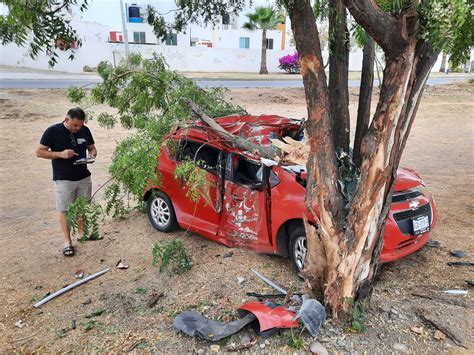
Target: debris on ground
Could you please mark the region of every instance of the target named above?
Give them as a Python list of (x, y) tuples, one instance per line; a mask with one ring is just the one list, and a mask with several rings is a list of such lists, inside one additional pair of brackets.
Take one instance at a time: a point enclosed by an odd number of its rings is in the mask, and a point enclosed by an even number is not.
[(322, 355), (328, 355), (328, 351), (326, 349), (322, 344), (317, 341), (314, 341), (310, 346), (310, 350), (313, 354)]
[(430, 238), (426, 244), (427, 246), (432, 247), (438, 247), (442, 244), (439, 241), (431, 239)]
[(464, 344), (464, 342), (460, 340), (458, 336), (454, 334), (452, 330), (438, 321), (428, 316), (424, 310), (422, 309), (418, 309), (416, 313), (421, 320), (427, 324), (433, 327), (441, 332), (454, 342), (456, 345), (462, 347), (467, 348)]
[(233, 256), (235, 254), (232, 252), (227, 252), (229, 253), (225, 253), (223, 256), (223, 258), (229, 258)]
[(21, 329), (22, 328), (26, 325), (25, 324), (21, 319), (19, 320), (16, 322), (15, 321), (15, 326)]
[(84, 275), (84, 270), (78, 270), (74, 273), (74, 277), (77, 279), (82, 279)]
[(161, 299), (164, 295), (164, 293), (159, 293), (155, 291), (153, 291), (149, 298), (149, 299), (147, 302), (147, 306), (148, 308), (152, 308), (156, 305), (160, 298)]
[(123, 269), (128, 269), (129, 266), (127, 264), (123, 263), (121, 259), (116, 263), (116, 269), (125, 270)]
[(470, 286), (470, 287), (474, 287), (474, 280), (465, 280), (466, 284)]
[(239, 277), (241, 276), (237, 277), (237, 281), (239, 285), (244, 283), (246, 279), (243, 277)]
[(454, 289), (450, 290), (446, 290), (442, 292), (452, 295), (467, 295), (468, 293), (468, 291), (466, 290), (461, 290)]
[(39, 307), (44, 304), (57, 297), (70, 290), (74, 288), (98, 277), (108, 272), (109, 270), (107, 267), (106, 269), (91, 275), (74, 283), (59, 290), (45, 298), (44, 298), (35, 304), (34, 305), (35, 308)]
[(452, 266), (458, 266), (462, 267), (467, 266), (474, 266), (474, 262), (448, 262), (447, 265)]
[(231, 335), (236, 333), (244, 327), (254, 321), (257, 318), (251, 312), (242, 318), (232, 322), (225, 324), (205, 317), (200, 313), (193, 311), (185, 311), (176, 317), (173, 323), (173, 328), (178, 332), (180, 331), (191, 336), (197, 336), (203, 339), (211, 341), (218, 341)]
[(422, 335), (423, 333), (423, 327), (412, 326), (411, 328), (410, 326), (410, 330), (415, 333), (418, 334)]
[(434, 339), (439, 340), (444, 340), (446, 339), (446, 335), (440, 331), (441, 330), (436, 329), (434, 334), (433, 337)]
[(465, 251), (459, 250), (455, 250), (450, 252), (450, 255), (458, 258), (463, 258), (467, 256), (467, 253)]
[(295, 315), (294, 319), (301, 319), (301, 320), (306, 328), (313, 337), (316, 337), (319, 333), (320, 329), (326, 318), (326, 312), (324, 307), (321, 303), (314, 299), (309, 298), (309, 295), (302, 295), (303, 302), (300, 308)]
[(281, 293), (286, 295), (287, 293), (287, 291), (281, 287), (276, 284), (272, 281), (261, 274), (257, 271), (253, 269), (250, 270), (256, 275), (263, 281)]

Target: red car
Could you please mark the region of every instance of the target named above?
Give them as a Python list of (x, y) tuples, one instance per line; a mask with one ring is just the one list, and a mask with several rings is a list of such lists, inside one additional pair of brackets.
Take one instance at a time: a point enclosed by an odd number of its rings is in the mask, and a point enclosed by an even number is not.
[[(303, 269), (306, 250), (306, 238), (303, 223), (303, 214), (310, 222), (316, 223), (304, 205), (306, 179), (303, 166), (265, 166), (257, 155), (224, 145), (220, 136), (203, 124), (198, 124), (192, 127), (173, 130), (166, 138), (176, 144), (163, 144), (158, 160), (157, 172), (161, 175), (161, 186), (148, 186), (143, 197), (147, 202), (147, 211), (150, 222), (159, 231), (168, 232), (180, 227), (193, 231), (207, 238), (231, 247), (246, 247), (261, 253), (275, 254), (291, 258), (298, 270)], [(413, 169), (401, 168), (398, 172), (391, 208), (386, 222), (384, 246), (381, 256), (381, 262), (389, 262), (411, 254), (425, 245), (437, 220), (436, 202), (424, 192), (424, 182)], [(270, 138), (280, 138), (288, 136), (298, 140), (302, 133), (301, 121), (293, 120), (277, 116), (261, 116), (238, 115), (219, 118), (215, 120), (227, 131), (262, 145), (271, 146)], [(191, 202), (186, 195), (187, 190), (185, 182), (174, 179), (175, 168), (181, 161), (189, 159), (204, 169), (210, 182), (210, 204), (201, 199), (197, 203)], [(178, 149), (169, 149), (173, 146)]]

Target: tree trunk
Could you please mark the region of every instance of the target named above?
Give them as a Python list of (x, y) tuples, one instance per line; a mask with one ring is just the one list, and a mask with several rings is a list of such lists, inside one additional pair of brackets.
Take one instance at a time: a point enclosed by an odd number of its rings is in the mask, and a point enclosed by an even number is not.
[(330, 9), (329, 14), (329, 31), (330, 35), (329, 48), (329, 98), (333, 128), (333, 134), (336, 151), (341, 150), (348, 153), (350, 140), (350, 122), (349, 105), (348, 82), (349, 50), (349, 33), (347, 27), (347, 20), (346, 9), (341, 0), (329, 0)]
[(445, 52), (442, 52), (442, 58), (441, 65), (439, 71), (440, 72), (445, 73), (446, 69), (447, 56)]
[(268, 74), (266, 58), (266, 49), (267, 51), (266, 42), (267, 38), (265, 29), (263, 29), (262, 32), (262, 38), (261, 57), (261, 61), (260, 74)]
[(319, 228), (306, 224), (308, 251), (304, 273), (308, 285), (315, 293), (323, 295), (325, 304), (330, 308), (335, 319), (350, 308), (353, 301), (369, 296), (377, 269), (380, 251), (383, 244), (383, 234), (398, 166), (430, 69), (433, 65), (436, 54), (430, 46), (418, 38), (416, 13), (408, 12), (397, 18), (380, 10), (373, 0), (343, 0), (353, 16), (369, 33), (386, 53), (386, 63), (379, 101), (372, 121), (360, 144), (361, 171), (354, 197), (347, 202), (337, 188), (338, 175), (325, 74), (322, 66), (321, 51), (315, 21), (309, 1), (300, 1), (295, 6), (291, 0), (286, 1), (296, 45), (301, 59), (301, 67), (308, 110), (307, 135), (310, 149), (307, 166), (308, 172), (306, 206), (315, 218)]
[(364, 45), (363, 52), (362, 74), (359, 95), (357, 119), (353, 153), (353, 162), (360, 168), (362, 160), (360, 153), (360, 147), (362, 138), (367, 132), (369, 126), (372, 94), (373, 88), (374, 72), (375, 50), (375, 42), (366, 32), (366, 41)]

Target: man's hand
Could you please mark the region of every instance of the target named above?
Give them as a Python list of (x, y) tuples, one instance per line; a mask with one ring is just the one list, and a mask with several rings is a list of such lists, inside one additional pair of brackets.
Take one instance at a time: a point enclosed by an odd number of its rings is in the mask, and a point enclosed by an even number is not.
[(73, 150), (71, 149), (66, 149), (59, 153), (59, 157), (63, 159), (68, 159), (73, 157), (78, 155), (80, 155)]

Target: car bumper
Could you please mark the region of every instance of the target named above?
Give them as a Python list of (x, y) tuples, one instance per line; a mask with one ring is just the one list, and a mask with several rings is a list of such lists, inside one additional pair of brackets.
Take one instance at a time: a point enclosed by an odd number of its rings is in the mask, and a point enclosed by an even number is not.
[(384, 246), (379, 260), (383, 263), (394, 261), (413, 253), (425, 246), (430, 238), (430, 234), (436, 225), (438, 217), (437, 212), (437, 207), (435, 199), (431, 196), (431, 198), (426, 198), (425, 202), (429, 203), (431, 211), (431, 221), (430, 230), (427, 232), (416, 236), (414, 235), (402, 233), (393, 217), (393, 213), (400, 212), (406, 210), (407, 206), (400, 204), (397, 206), (393, 206), (386, 223)]

